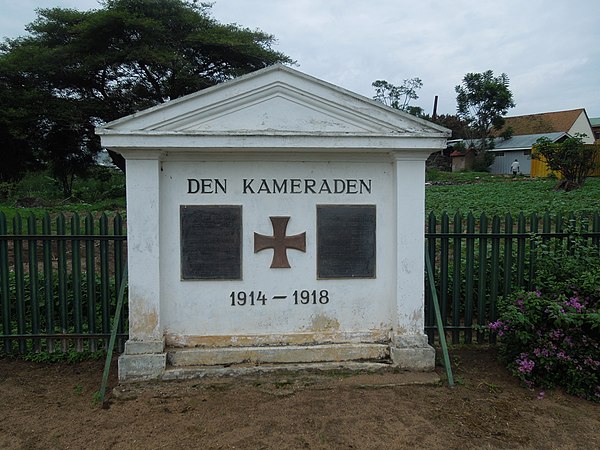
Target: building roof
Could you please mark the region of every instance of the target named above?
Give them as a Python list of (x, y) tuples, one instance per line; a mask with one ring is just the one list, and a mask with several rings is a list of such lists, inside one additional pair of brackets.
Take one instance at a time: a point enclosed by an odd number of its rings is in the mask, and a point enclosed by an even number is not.
[(594, 127), (599, 127), (600, 125), (600, 117), (595, 117), (597, 118), (589, 118), (591, 126)]
[(505, 123), (502, 129), (493, 134), (499, 137), (507, 128), (511, 127), (514, 135), (522, 135), (545, 134), (559, 132), (568, 132), (581, 114), (586, 111), (582, 108), (572, 110), (534, 114), (510, 117), (505, 117)]
[(567, 135), (565, 132), (556, 132), (552, 133), (541, 133), (535, 134), (514, 136), (508, 139), (495, 138), (494, 143), (494, 150), (501, 151), (515, 149), (531, 149), (539, 138), (545, 137), (554, 142)]
[(108, 123), (96, 129), (104, 147), (129, 155), (151, 152), (216, 152), (222, 149), (236, 149), (245, 152), (255, 151), (286, 152), (292, 150), (313, 148), (324, 152), (334, 149), (363, 153), (366, 149), (384, 152), (402, 150), (407, 154), (445, 148), (450, 130), (313, 77), (283, 65), (278, 64), (161, 104)]
[[(526, 135), (513, 136), (508, 139), (499, 138), (499, 137), (494, 138), (494, 147), (489, 151), (527, 150), (525, 149), (531, 149), (538, 139), (544, 137), (548, 138), (551, 142), (556, 142), (565, 136), (569, 137), (568, 133), (562, 132), (556, 132), (552, 133), (541, 133)], [(478, 146), (481, 140), (477, 139), (478, 140), (466, 140), (465, 143), (468, 148), (471, 145)]]

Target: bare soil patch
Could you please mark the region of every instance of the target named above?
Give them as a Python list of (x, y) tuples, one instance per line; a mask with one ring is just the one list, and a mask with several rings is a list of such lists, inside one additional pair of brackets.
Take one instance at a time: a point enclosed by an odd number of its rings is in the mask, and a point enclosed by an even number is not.
[[(320, 373), (280, 373), (249, 377), (209, 379), (174, 382), (153, 382), (120, 386), (111, 396), (108, 410), (92, 404), (93, 393), (99, 389), (103, 362), (97, 361), (78, 364), (37, 364), (0, 358), (0, 449), (70, 448), (103, 449), (216, 448), (330, 449), (445, 448), (600, 448), (600, 406), (553, 390), (539, 399), (539, 392), (526, 390), (497, 362), (493, 349), (459, 349), (451, 353), (459, 383), (453, 390), (444, 385), (396, 385), (402, 374), (390, 372), (377, 374)], [(117, 387), (115, 364), (111, 378), (111, 387)]]

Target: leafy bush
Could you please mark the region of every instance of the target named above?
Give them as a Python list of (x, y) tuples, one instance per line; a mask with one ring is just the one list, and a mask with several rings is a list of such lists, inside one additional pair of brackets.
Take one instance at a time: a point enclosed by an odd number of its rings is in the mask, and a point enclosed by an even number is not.
[(16, 184), (13, 182), (0, 181), (0, 201), (5, 201), (12, 196), (13, 193), (15, 189)]
[(598, 246), (589, 243), (577, 236), (571, 235), (560, 245), (552, 247), (539, 242), (539, 266), (535, 280), (536, 290), (532, 292), (520, 291), (506, 297), (499, 304), (499, 320), (489, 325), (490, 330), (497, 333), (500, 340), (500, 354), (510, 371), (530, 387), (548, 388), (561, 385), (568, 393), (600, 403), (600, 256)]
[(588, 176), (592, 174), (598, 165), (596, 160), (600, 151), (600, 147), (596, 145), (585, 145), (583, 139), (587, 136), (576, 133), (574, 137), (569, 137), (564, 141), (556, 144), (546, 137), (542, 137), (536, 141), (535, 151), (532, 155), (532, 159), (537, 159), (543, 161), (553, 171), (560, 173), (563, 179), (558, 184), (555, 188), (569, 191), (581, 187)]
[(89, 168), (85, 177), (75, 177), (72, 187), (72, 196), (68, 199), (64, 198), (62, 186), (48, 171), (34, 172), (27, 173), (19, 182), (7, 183), (0, 183), (0, 201), (8, 203), (12, 206), (24, 207), (33, 206), (48, 206), (68, 203), (72, 204), (85, 203), (95, 204), (100, 201), (124, 199), (125, 195), (125, 175), (118, 170), (99, 166)]
[(473, 164), (473, 171), (478, 172), (489, 172), (490, 168), (493, 163), (495, 159), (495, 155), (493, 153), (486, 150), (482, 150), (477, 153), (474, 159)]

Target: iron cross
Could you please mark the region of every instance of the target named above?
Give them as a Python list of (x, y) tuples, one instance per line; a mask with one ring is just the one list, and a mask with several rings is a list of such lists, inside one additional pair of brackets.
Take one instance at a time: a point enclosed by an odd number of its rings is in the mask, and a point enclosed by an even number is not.
[(274, 249), (272, 261), (270, 268), (291, 268), (287, 256), (287, 249), (293, 249), (306, 252), (306, 234), (305, 232), (292, 236), (286, 236), (287, 225), (290, 217), (271, 216), (270, 220), (272, 224), (273, 232), (273, 236), (266, 236), (254, 232), (254, 253), (270, 248)]

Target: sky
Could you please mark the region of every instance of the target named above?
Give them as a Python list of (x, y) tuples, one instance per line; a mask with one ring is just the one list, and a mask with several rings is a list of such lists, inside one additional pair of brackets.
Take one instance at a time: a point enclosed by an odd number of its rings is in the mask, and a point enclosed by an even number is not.
[[(221, 23), (234, 23), (253, 30), (259, 29), (276, 37), (275, 48), (298, 62), (296, 69), (315, 77), (368, 97), (375, 95), (371, 83), (379, 78), (400, 86), (406, 78), (422, 78), (423, 86), (418, 92), (419, 98), (411, 103), (431, 114), (435, 95), (439, 96), (438, 114), (456, 113), (456, 87), (466, 73), (492, 70), (495, 75), (507, 73), (516, 106), (508, 112), (509, 116), (585, 108), (589, 117), (600, 117), (600, 0), (452, 0), (216, 0), (212, 8), (212, 16)], [(25, 34), (25, 25), (36, 18), (35, 8), (64, 7), (86, 10), (102, 7), (96, 0), (0, 0), (0, 37), (14, 38)]]

